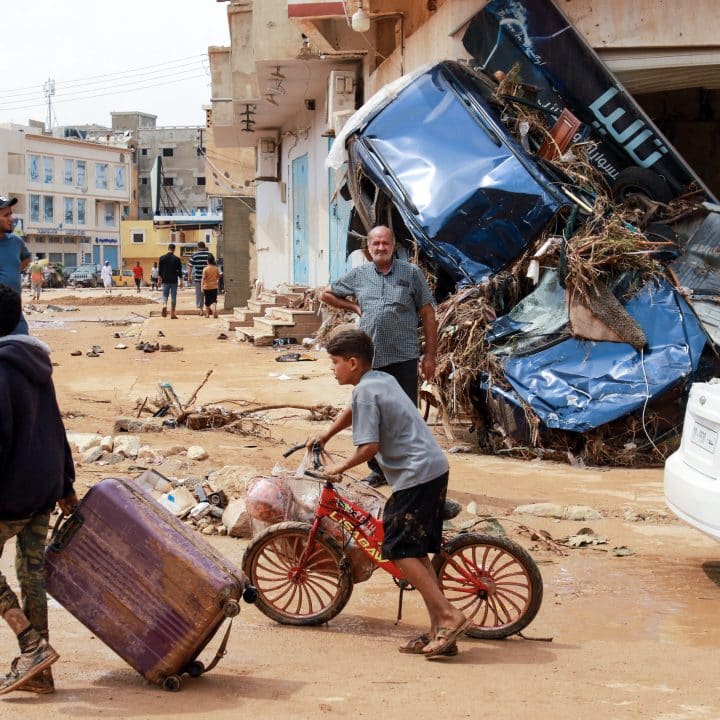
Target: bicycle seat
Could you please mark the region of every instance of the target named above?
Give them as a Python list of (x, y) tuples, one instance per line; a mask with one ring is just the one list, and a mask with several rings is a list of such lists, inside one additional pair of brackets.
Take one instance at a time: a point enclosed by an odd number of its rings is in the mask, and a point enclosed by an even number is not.
[(454, 500), (450, 499), (446, 499), (444, 505), (442, 513), (442, 520), (449, 520), (454, 518), (461, 512), (462, 508), (461, 504)]

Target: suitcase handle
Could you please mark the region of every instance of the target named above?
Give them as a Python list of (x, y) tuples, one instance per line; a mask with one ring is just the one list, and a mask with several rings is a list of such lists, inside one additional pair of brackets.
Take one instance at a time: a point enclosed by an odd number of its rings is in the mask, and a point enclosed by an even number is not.
[(69, 543), (76, 533), (84, 523), (84, 519), (81, 513), (76, 511), (72, 515), (68, 516), (60, 515), (55, 524), (50, 541), (48, 545), (48, 549), (53, 552), (61, 552)]

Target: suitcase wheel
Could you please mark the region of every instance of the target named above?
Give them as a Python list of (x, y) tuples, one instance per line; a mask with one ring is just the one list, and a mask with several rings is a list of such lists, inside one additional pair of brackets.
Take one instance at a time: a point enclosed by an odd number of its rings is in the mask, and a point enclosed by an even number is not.
[(175, 692), (179, 691), (181, 687), (181, 678), (177, 675), (171, 675), (164, 678), (162, 683), (162, 687), (165, 691)]
[(230, 618), (237, 616), (240, 612), (240, 605), (236, 600), (232, 599), (228, 599), (223, 602), (222, 606), (222, 610), (225, 616)]
[(205, 672), (205, 668), (204, 664), (200, 661), (193, 661), (187, 665), (184, 670), (190, 677), (196, 678), (201, 676)]

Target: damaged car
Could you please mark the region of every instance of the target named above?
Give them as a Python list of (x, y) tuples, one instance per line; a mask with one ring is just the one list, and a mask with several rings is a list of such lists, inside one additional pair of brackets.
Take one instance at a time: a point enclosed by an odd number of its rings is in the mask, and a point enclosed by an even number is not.
[(720, 242), (720, 217), (715, 197), (613, 76), (550, 0), (493, 0), (470, 21), (463, 42), (474, 60), (468, 64), (446, 61), (420, 69), (383, 89), (352, 117), (335, 142), (328, 162), (347, 164), (346, 193), (353, 202), (347, 252), (358, 248), (369, 227), (385, 223), (427, 270), (439, 301), (439, 383), (451, 412), (472, 417), (482, 445), (576, 458), (598, 464), (658, 464), (676, 444), (689, 381), (716, 373), (714, 359), (705, 349), (720, 325), (714, 297), (720, 290), (711, 255)]

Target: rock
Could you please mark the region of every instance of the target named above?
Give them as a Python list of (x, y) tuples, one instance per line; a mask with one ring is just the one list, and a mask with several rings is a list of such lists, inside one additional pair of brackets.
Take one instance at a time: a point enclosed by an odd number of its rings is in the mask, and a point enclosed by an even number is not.
[(227, 465), (215, 471), (210, 472), (208, 476), (208, 481), (215, 489), (224, 491), (227, 497), (237, 497), (245, 495), (250, 480), (257, 476), (257, 468), (249, 465)]
[(78, 451), (78, 452), (83, 453), (94, 447), (100, 446), (103, 437), (96, 433), (66, 432), (68, 443)]
[(474, 501), (470, 501), (472, 502), (469, 502), (466, 509), (468, 513), (472, 514), (473, 515), (477, 515), (478, 511), (478, 507), (476, 502)]
[(215, 526), (212, 525), (208, 525), (202, 529), (201, 533), (205, 535), (212, 535), (216, 534), (216, 530)]
[(85, 455), (83, 459), (83, 463), (88, 464), (93, 463), (99, 460), (105, 453), (105, 451), (99, 447), (94, 447)]
[(515, 508), (514, 512), (518, 514), (532, 515), (539, 517), (548, 517), (557, 519), (574, 520), (598, 520), (602, 519), (602, 515), (595, 509), (585, 506), (564, 506), (552, 503), (536, 503), (529, 505), (519, 506)]
[(119, 435), (114, 440), (114, 452), (125, 456), (126, 457), (136, 458), (140, 449), (140, 439), (135, 435)]
[(125, 432), (135, 433), (142, 432), (162, 432), (163, 426), (162, 427), (163, 418), (151, 418), (147, 419), (125, 418), (116, 418), (113, 430), (114, 434)]
[(207, 459), (209, 456), (206, 450), (200, 446), (194, 445), (187, 448), (187, 457), (192, 460), (201, 461)]
[(175, 445), (162, 451), (161, 454), (166, 457), (170, 457), (185, 452), (185, 447), (180, 445)]
[(222, 521), (228, 535), (232, 537), (242, 537), (247, 538), (251, 537), (250, 517), (247, 511), (246, 503), (244, 499), (237, 499), (229, 502), (222, 515)]
[(108, 435), (102, 438), (100, 446), (104, 451), (111, 452), (113, 451), (114, 443), (113, 437)]
[(98, 461), (98, 465), (110, 465), (119, 463), (125, 461), (125, 456), (117, 453), (108, 453), (104, 452)]

